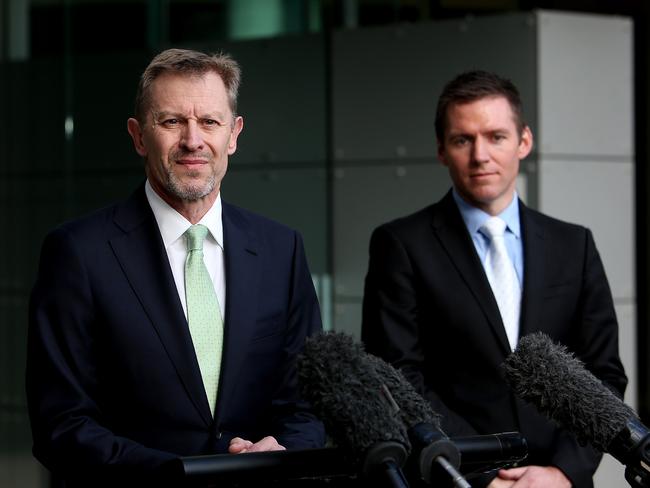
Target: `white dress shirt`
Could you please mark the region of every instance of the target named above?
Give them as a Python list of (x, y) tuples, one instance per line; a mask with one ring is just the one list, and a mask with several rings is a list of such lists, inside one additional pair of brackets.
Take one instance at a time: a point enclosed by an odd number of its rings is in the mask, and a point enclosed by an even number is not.
[[(155, 217), (164, 245), (182, 306), (187, 318), (187, 308), (184, 279), (186, 257), (188, 253), (186, 241), (184, 234), (192, 224), (184, 217), (163, 200), (153, 189), (147, 179), (145, 186), (146, 196)], [(220, 308), (222, 317), (225, 323), (225, 298), (226, 294), (222, 210), (221, 198), (219, 193), (214, 204), (198, 223), (207, 227), (209, 231), (203, 246), (204, 262), (212, 280)]]

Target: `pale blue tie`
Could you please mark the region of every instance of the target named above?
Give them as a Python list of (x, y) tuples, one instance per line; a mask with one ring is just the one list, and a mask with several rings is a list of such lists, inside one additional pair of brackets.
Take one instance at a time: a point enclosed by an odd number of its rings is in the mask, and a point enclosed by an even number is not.
[(506, 224), (503, 220), (497, 217), (490, 217), (481, 228), (482, 233), (491, 241), (485, 261), (485, 270), (499, 309), (511, 349), (514, 351), (518, 340), (521, 297), (521, 289), (515, 269), (506, 249), (504, 235)]
[(214, 416), (218, 388), (223, 342), (223, 322), (217, 298), (212, 281), (203, 260), (203, 243), (208, 231), (208, 227), (198, 224), (192, 226), (185, 232), (188, 252), (185, 267), (185, 285), (188, 323), (201, 374), (211, 411)]

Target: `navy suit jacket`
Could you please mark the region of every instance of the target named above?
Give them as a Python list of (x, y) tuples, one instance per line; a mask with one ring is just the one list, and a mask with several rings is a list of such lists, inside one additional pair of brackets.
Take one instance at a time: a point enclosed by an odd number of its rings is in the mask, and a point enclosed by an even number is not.
[(226, 292), (224, 347), (216, 413), (212, 418), (189, 331), (158, 228), (142, 186), (125, 202), (60, 227), (45, 238), (37, 280), (30, 300), (27, 370), (27, 396), (36, 457), (53, 472), (67, 479), (94, 480), (147, 479), (166, 461), (180, 455), (196, 455), (226, 452), (231, 437), (238, 436), (255, 441), (272, 434), (287, 448), (320, 447), (324, 441), (324, 431), (297, 393), (295, 361), (306, 336), (321, 329), (319, 307), (298, 232), (223, 202), (223, 215)]
[[(575, 487), (589, 487), (600, 457), (593, 449), (579, 446), (574, 437), (545, 419), (531, 407), (516, 399), (503, 379), (501, 365), (511, 351), (495, 298), (466, 226), (450, 192), (439, 202), (416, 213), (381, 226), (373, 234), (370, 246), (370, 259), (364, 294), (362, 336), (368, 352), (378, 355), (400, 368), (436, 411), (443, 415), (442, 426), (449, 435), (471, 435), (520, 430), (527, 439), (530, 453), (526, 463), (557, 466), (570, 478)], [(540, 330), (564, 344), (585, 362), (587, 368), (622, 397), (627, 381), (618, 354), (618, 328), (610, 289), (591, 234), (587, 229), (551, 218), (528, 208), (519, 202), (524, 254), (524, 279), (519, 336)]]

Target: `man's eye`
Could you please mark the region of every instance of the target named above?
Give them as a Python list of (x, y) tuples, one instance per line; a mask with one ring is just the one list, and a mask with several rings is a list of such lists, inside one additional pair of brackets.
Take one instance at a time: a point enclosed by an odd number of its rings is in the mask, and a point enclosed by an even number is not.
[(468, 143), (468, 139), (464, 137), (457, 137), (452, 140), (453, 145), (458, 146), (462, 146), (467, 144)]
[(496, 134), (493, 136), (493, 140), (496, 142), (499, 142), (503, 141), (507, 138), (506, 135), (502, 134)]
[(179, 120), (174, 118), (170, 119), (167, 119), (163, 121), (162, 121), (161, 125), (163, 125), (163, 127), (170, 128), (175, 127), (179, 125)]
[(213, 119), (212, 119), (203, 119), (202, 122), (203, 125), (207, 127), (214, 127), (222, 125), (217, 120)]

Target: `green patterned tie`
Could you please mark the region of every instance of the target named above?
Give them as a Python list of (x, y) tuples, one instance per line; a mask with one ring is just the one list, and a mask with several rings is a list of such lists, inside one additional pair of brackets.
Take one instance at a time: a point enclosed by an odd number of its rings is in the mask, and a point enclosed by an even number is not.
[(212, 281), (203, 260), (203, 243), (208, 231), (208, 227), (198, 224), (190, 227), (186, 232), (188, 253), (185, 266), (185, 282), (187, 311), (189, 327), (211, 411), (214, 416), (220, 370), (223, 341), (223, 323), (217, 298)]

